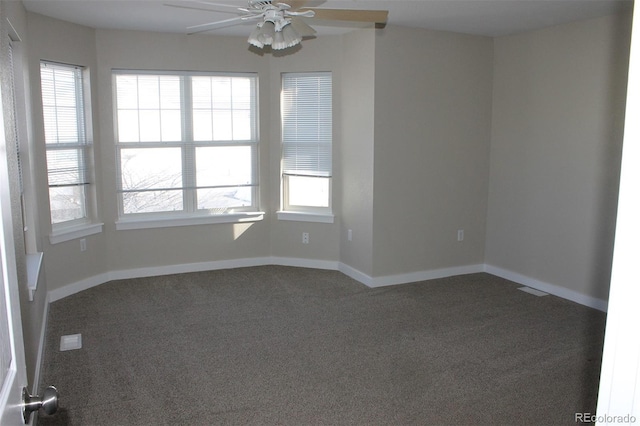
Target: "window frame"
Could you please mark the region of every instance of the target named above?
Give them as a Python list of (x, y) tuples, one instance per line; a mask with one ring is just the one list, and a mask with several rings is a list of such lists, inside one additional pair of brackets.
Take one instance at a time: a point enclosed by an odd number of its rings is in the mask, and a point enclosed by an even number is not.
[[(96, 205), (93, 146), (90, 70), (87, 66), (66, 63), (43, 59), (39, 61), (40, 67), (40, 93), (43, 110), (43, 138), (46, 155), (47, 194), (51, 232), (49, 236), (51, 244), (55, 244), (102, 232), (103, 224), (98, 222)], [(75, 97), (78, 132), (83, 135), (77, 142), (65, 143), (47, 143), (45, 125), (46, 117), (42, 83), (42, 66), (48, 66), (77, 71)], [(51, 191), (52, 186), (50, 180), (52, 176), (49, 161), (49, 153), (64, 150), (75, 150), (78, 154), (77, 172), (81, 175), (77, 184), (68, 184), (62, 186), (76, 186), (82, 189), (78, 192), (82, 195), (82, 216), (77, 218), (63, 221), (55, 222), (52, 214)]]
[[(114, 142), (116, 150), (117, 196), (118, 214), (117, 229), (134, 229), (189, 225), (207, 223), (218, 223), (261, 220), (265, 212), (259, 211), (260, 201), (259, 146), (258, 74), (243, 72), (204, 72), (112, 69), (112, 78), (114, 125)], [(119, 138), (117, 78), (122, 75), (137, 76), (170, 76), (179, 77), (180, 93), (180, 118), (181, 134), (180, 141), (153, 141), (121, 142)], [(218, 140), (196, 141), (194, 137), (192, 77), (213, 77), (246, 78), (250, 80), (251, 89), (250, 104), (250, 138), (245, 140)], [(173, 211), (139, 212), (125, 212), (124, 193), (141, 191), (123, 189), (122, 156), (127, 149), (163, 149), (165, 148), (179, 149), (181, 153), (181, 174), (182, 186), (170, 188), (180, 192), (182, 196), (182, 209)], [(247, 184), (227, 185), (225, 187), (251, 187), (251, 205), (217, 209), (213, 208), (198, 208), (197, 191), (206, 187), (197, 185), (197, 160), (196, 149), (208, 147), (249, 147), (251, 155), (251, 182)], [(226, 185), (210, 185), (209, 188), (220, 188)], [(150, 189), (155, 192), (161, 189)]]
[[(333, 153), (334, 125), (333, 127), (334, 79), (333, 72), (329, 71), (312, 71), (308, 72), (282, 72), (281, 77), (280, 111), (281, 123), (281, 168), (280, 172), (281, 180), (281, 210), (277, 212), (279, 220), (291, 220), (317, 222), (333, 223), (333, 177), (332, 166), (328, 173), (319, 171), (313, 172), (301, 171), (303, 172), (289, 172), (285, 171), (285, 129), (284, 98), (285, 78), (290, 77), (298, 78), (307, 77), (328, 76), (330, 79), (331, 88), (329, 93), (331, 109), (330, 128), (328, 133), (332, 136), (329, 145), (329, 164), (333, 162)], [(293, 178), (314, 178), (327, 180), (327, 206), (299, 205), (290, 203), (290, 180)]]

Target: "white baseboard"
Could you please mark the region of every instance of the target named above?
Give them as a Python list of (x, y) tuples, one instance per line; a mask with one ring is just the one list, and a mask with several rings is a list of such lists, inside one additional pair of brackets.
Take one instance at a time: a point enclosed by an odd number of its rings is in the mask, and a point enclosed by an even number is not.
[(49, 302), (54, 302), (77, 293), (113, 280), (127, 279), (159, 276), (183, 273), (197, 272), (244, 267), (272, 265), (303, 267), (322, 269), (338, 270), (339, 262), (299, 258), (271, 257), (257, 257), (196, 263), (171, 265), (112, 271), (87, 278), (48, 292)]
[(373, 278), (354, 268), (350, 266), (343, 263), (340, 263), (338, 267), (339, 271), (353, 279), (369, 287), (373, 287)]
[(602, 299), (596, 298), (559, 286), (541, 281), (533, 278), (491, 265), (485, 264), (485, 272), (517, 283), (529, 287), (587, 306), (599, 310), (603, 312), (607, 312), (608, 301)]
[(103, 273), (67, 285), (60, 288), (48, 291), (48, 302), (51, 303), (64, 298), (88, 289), (99, 285), (109, 281), (109, 273)]
[(301, 258), (277, 257), (271, 257), (268, 264), (274, 265), (287, 266), (309, 268), (329, 270), (339, 270), (340, 263), (337, 261), (320, 260)]
[(108, 273), (109, 281), (113, 280), (139, 278), (185, 273), (206, 271), (224, 269), (268, 265), (270, 261), (270, 257), (258, 257), (256, 258), (247, 258), (206, 262), (183, 264), (169, 265), (154, 267), (139, 268), (126, 270), (112, 271)]
[(415, 272), (409, 273), (370, 278), (371, 280), (369, 287), (378, 287), (403, 284), (423, 281), (448, 277), (460, 275), (464, 275), (474, 273), (484, 272), (484, 265), (480, 264), (470, 265)]
[(79, 292), (113, 280), (158, 276), (181, 273), (197, 272), (213, 270), (255, 266), (276, 265), (322, 269), (339, 271), (361, 283), (371, 288), (409, 283), (474, 273), (484, 272), (504, 278), (522, 285), (536, 289), (605, 312), (607, 308), (607, 301), (589, 296), (555, 285), (487, 264), (478, 264), (422, 271), (378, 277), (372, 277), (346, 264), (336, 261), (271, 256), (206, 262), (141, 268), (108, 272), (73, 283), (49, 292), (48, 297), (49, 302), (53, 302)]

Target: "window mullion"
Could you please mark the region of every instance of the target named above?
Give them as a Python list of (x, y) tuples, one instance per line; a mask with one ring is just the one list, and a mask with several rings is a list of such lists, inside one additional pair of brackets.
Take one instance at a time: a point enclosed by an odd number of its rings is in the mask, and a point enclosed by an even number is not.
[(193, 110), (191, 78), (185, 75), (182, 79), (181, 91), (182, 89), (182, 125), (183, 139), (182, 150), (183, 172), (183, 193), (185, 210), (188, 212), (193, 212), (197, 211), (196, 179), (195, 174), (196, 167), (195, 160), (195, 148), (193, 130)]

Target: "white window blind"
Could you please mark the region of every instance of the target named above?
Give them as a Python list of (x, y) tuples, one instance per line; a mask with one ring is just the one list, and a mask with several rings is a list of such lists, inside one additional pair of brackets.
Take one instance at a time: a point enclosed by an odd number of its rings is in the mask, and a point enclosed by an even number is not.
[(122, 215), (172, 213), (207, 215), (256, 210), (257, 206), (257, 77), (253, 74), (226, 75), (191, 73), (147, 73), (136, 71), (115, 71), (114, 78), (116, 88), (117, 146), (119, 161), (119, 192)]
[[(21, 157), (21, 152), (20, 141), (18, 135), (18, 126), (17, 115), (14, 73), (13, 44), (10, 40), (9, 44), (8, 55), (9, 83), (12, 94), (12, 123), (14, 143), (16, 151), (18, 171), (19, 188), (22, 197), (24, 190), (23, 169)], [(24, 211), (23, 216), (24, 218)]]
[(331, 214), (332, 139), (332, 76), (330, 72), (318, 72), (316, 73), (286, 73), (282, 75), (281, 107), (282, 129), (282, 169), (283, 209), (287, 211), (294, 211)]
[(51, 214), (51, 221), (55, 224), (86, 218), (86, 186), (90, 184), (89, 157), (85, 121), (83, 84), (83, 68), (76, 66), (59, 64), (42, 61), (40, 67), (44, 125)]
[(294, 175), (324, 177), (330, 177), (332, 173), (332, 78), (329, 72), (321, 73), (283, 73), (281, 101), (282, 115), (283, 170), (284, 175)]

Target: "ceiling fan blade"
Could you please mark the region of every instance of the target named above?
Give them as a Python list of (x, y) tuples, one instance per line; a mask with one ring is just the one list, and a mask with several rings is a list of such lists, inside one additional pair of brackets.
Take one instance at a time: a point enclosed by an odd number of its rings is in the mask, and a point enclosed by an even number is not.
[(283, 11), (287, 11), (291, 9), (291, 6), (287, 3), (283, 3), (279, 2), (277, 3), (272, 3), (272, 5), (276, 7), (280, 10)]
[(309, 0), (283, 0), (283, 2), (291, 6), (291, 10), (295, 11), (305, 6), (309, 3)]
[[(190, 2), (167, 2), (163, 3), (164, 6), (175, 7), (182, 9), (205, 10), (210, 12), (233, 13), (237, 14), (240, 9), (239, 7), (222, 4), (210, 3), (198, 1), (192, 1)], [(205, 5), (213, 7), (202, 7)], [(189, 3), (195, 3), (191, 5)]]
[(218, 28), (232, 25), (236, 25), (244, 22), (262, 17), (262, 15), (259, 14), (255, 15), (245, 15), (214, 22), (206, 23), (187, 27), (188, 30), (193, 30), (188, 32), (188, 34), (193, 34), (201, 32), (213, 30)]
[(301, 19), (296, 17), (291, 17), (291, 23), (292, 27), (299, 35), (303, 37), (308, 36), (312, 36), (316, 34), (316, 30), (314, 29)]
[(383, 25), (387, 23), (388, 11), (382, 10), (363, 10), (341, 9), (306, 8), (306, 7), (299, 10), (299, 12), (303, 12), (307, 10), (311, 10), (315, 12), (315, 19), (344, 21), (361, 22), (371, 22), (377, 25)]
[(239, 8), (238, 6), (234, 5), (225, 4), (206, 1), (207, 0), (190, 0), (191, 2), (210, 6), (238, 10)]

